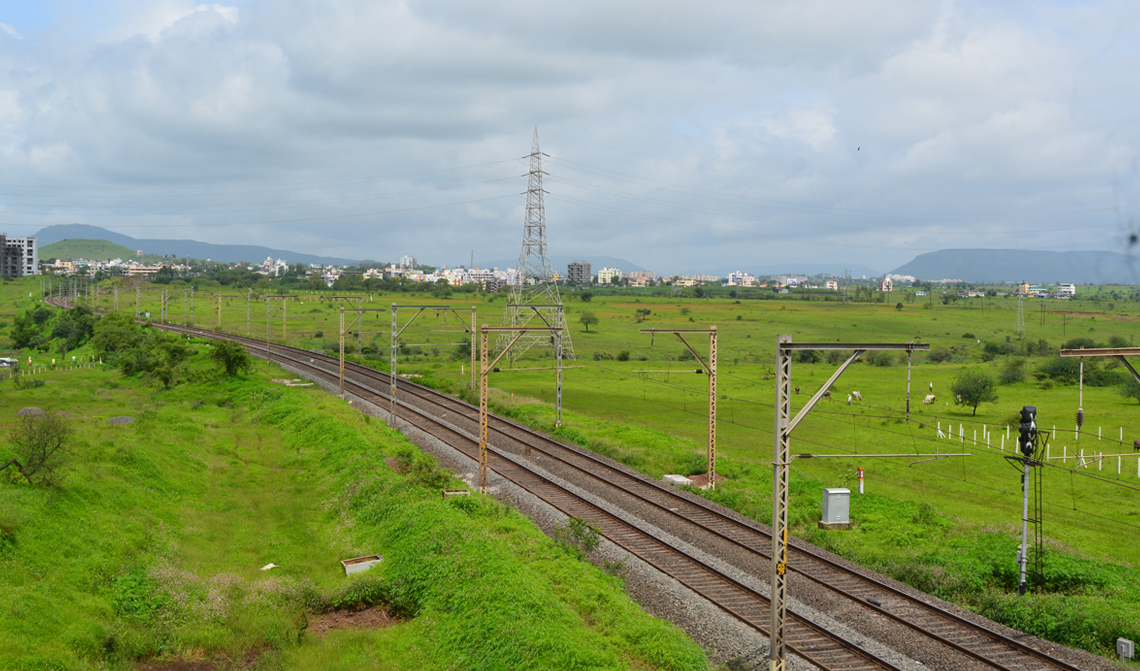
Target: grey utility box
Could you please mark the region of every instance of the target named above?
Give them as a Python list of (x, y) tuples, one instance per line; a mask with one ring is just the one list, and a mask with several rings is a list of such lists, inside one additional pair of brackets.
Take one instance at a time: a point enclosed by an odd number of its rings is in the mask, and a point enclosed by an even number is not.
[(1132, 659), (1134, 656), (1134, 642), (1130, 640), (1122, 638), (1118, 638), (1116, 642), (1116, 650), (1123, 664), (1126, 659)]
[(850, 490), (845, 488), (824, 488), (823, 492), (822, 507), (822, 518), (818, 526), (827, 529), (844, 529), (850, 526), (849, 518)]

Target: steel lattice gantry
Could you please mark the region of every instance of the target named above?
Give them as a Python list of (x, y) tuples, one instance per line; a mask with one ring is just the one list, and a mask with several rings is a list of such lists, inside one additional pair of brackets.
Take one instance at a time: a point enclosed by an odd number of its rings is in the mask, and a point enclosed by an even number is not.
[[(515, 328), (527, 326), (535, 316), (539, 317), (546, 327), (558, 327), (562, 329), (562, 354), (564, 358), (575, 359), (572, 343), (561, 308), (562, 302), (547, 250), (542, 162), (536, 128), (529, 158), (530, 162), (523, 240), (517, 268), (517, 285), (511, 285), (508, 303), (503, 313), (502, 326)], [(549, 330), (541, 328), (540, 332), (525, 333), (512, 349), (510, 360), (515, 360), (533, 346), (549, 343)], [(496, 342), (496, 351), (506, 351), (506, 344), (514, 339), (507, 333), (500, 333)], [(530, 310), (528, 306), (543, 306), (538, 310)]]

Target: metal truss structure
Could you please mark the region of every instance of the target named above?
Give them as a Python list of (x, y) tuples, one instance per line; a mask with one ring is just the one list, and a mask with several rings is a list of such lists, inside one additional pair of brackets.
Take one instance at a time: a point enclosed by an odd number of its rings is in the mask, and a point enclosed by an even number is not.
[[(778, 335), (777, 340), (777, 374), (775, 394), (775, 409), (773, 469), (773, 505), (771, 571), (770, 671), (784, 671), (786, 662), (785, 628), (787, 599), (788, 502), (790, 465), (793, 458), (790, 452), (790, 434), (849, 366), (867, 350), (900, 350), (910, 352), (930, 349), (929, 345), (910, 342), (901, 344), (829, 343), (793, 343), (791, 335)], [(847, 359), (793, 418), (791, 414), (791, 369), (792, 355), (797, 350), (854, 350)]]
[[(562, 331), (562, 356), (571, 359), (575, 358), (572, 342), (561, 309), (562, 303), (547, 249), (543, 181), (542, 160), (536, 128), (529, 158), (530, 162), (523, 241), (518, 263), (518, 284), (510, 286), (510, 293), (501, 324), (505, 327), (525, 327), (537, 315), (547, 327), (557, 327)], [(524, 332), (525, 336), (517, 341), (508, 360), (515, 360), (533, 346), (549, 344), (549, 328), (544, 328), (534, 333)], [(496, 351), (504, 352), (512, 339), (509, 333), (501, 333), (497, 339)], [(543, 307), (539, 310), (527, 309), (531, 305)]]
[[(390, 425), (395, 427), (396, 409), (396, 391), (398, 372), (398, 359), (399, 337), (419, 315), (428, 310), (434, 310), (438, 317), (441, 313), (445, 316), (449, 312), (457, 318), (465, 331), (469, 334), (471, 377), (470, 382), (471, 390), (475, 388), (476, 345), (475, 340), (476, 318), (476, 307), (470, 307), (470, 329), (466, 326), (464, 319), (453, 306), (441, 305), (399, 305), (393, 301), (391, 305), (390, 321), (390, 366), (389, 370), (390, 390)], [(402, 328), (398, 326), (398, 309), (412, 309), (417, 310)], [(429, 343), (435, 345), (447, 345), (458, 346), (466, 343)], [(405, 344), (409, 346), (421, 346), (421, 344)]]
[[(557, 425), (561, 424), (561, 367), (562, 363), (560, 342), (562, 335), (562, 328), (547, 326), (507, 326), (493, 327), (483, 324), (481, 328), (480, 355), (480, 440), (479, 485), (480, 493), (487, 493), (487, 477), (486, 472), (487, 460), (488, 410), (488, 374), (494, 370), (494, 366), (523, 338), (532, 334), (544, 334), (555, 339), (556, 361), (557, 409)], [(507, 343), (493, 360), (489, 362), (489, 334), (492, 330), (508, 337)]]

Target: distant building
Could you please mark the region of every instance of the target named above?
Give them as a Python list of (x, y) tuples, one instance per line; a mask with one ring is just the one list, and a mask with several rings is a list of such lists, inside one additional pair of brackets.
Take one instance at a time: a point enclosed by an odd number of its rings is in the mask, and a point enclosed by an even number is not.
[(0, 233), (0, 277), (20, 277), (39, 274), (38, 250), (37, 237), (9, 237)]
[(404, 255), (400, 259), (399, 265), (404, 268), (414, 268), (417, 264), (417, 259), (413, 256), (409, 255)]
[(1056, 294), (1058, 298), (1074, 298), (1076, 293), (1075, 284), (1060, 284)]
[(728, 274), (727, 281), (723, 286), (755, 287), (759, 286), (759, 281), (753, 276), (747, 273), (740, 271), (736, 271)]
[(592, 265), (587, 261), (581, 261), (575, 260), (568, 264), (566, 277), (568, 284), (585, 285), (590, 283), (592, 276)]
[(826, 280), (825, 287), (827, 290), (838, 291), (839, 286), (837, 280)]
[(621, 273), (620, 269), (607, 267), (600, 270), (597, 277), (599, 284), (611, 284), (614, 277), (621, 279)]
[(879, 284), (879, 290), (883, 292), (893, 292), (893, 280), (888, 276), (882, 280)]

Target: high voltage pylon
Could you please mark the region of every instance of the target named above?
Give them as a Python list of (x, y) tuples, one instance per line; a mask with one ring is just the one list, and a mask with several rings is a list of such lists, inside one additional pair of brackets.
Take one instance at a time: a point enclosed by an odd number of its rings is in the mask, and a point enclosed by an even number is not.
[[(551, 340), (560, 341), (563, 359), (575, 359), (571, 338), (565, 322), (560, 295), (547, 250), (544, 204), (542, 157), (536, 127), (533, 139), (529, 173), (523, 242), (518, 263), (518, 284), (511, 286), (507, 305), (503, 315), (502, 326), (524, 327), (537, 316), (541, 326), (562, 328), (561, 339), (553, 339), (549, 333), (525, 332), (510, 350), (510, 359), (514, 361), (534, 345), (558, 346)], [(495, 351), (503, 351), (515, 336), (510, 333), (499, 333)]]
[(1023, 305), (1023, 295), (1019, 290), (1015, 326), (1015, 334), (1020, 337), (1024, 335), (1025, 331)]

